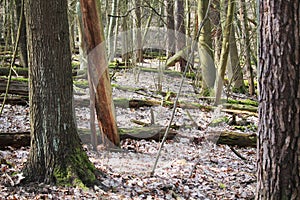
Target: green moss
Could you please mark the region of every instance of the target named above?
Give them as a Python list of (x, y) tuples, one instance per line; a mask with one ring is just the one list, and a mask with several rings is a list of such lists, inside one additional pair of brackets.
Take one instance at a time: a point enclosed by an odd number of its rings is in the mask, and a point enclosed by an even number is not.
[(86, 88), (90, 85), (89, 84), (87, 80), (73, 80), (73, 84), (75, 84), (75, 86), (82, 88)]
[(72, 64), (72, 69), (75, 69), (73, 68), (78, 69), (80, 66), (80, 62), (76, 61), (72, 61), (71, 66)]
[(58, 165), (54, 170), (54, 177), (56, 181), (56, 184), (62, 186), (77, 186), (85, 189), (87, 185), (88, 186), (92, 185), (96, 180), (95, 173), (94, 175), (95, 170), (96, 170), (94, 166), (89, 160), (85, 152), (80, 148), (76, 149), (73, 155), (72, 155), (68, 158), (67, 159), (64, 164)]
[(217, 118), (212, 120), (211, 124), (210, 122), (210, 127), (215, 127), (219, 125), (224, 122), (227, 123), (228, 123), (229, 120), (228, 117), (224, 116), (224, 117)]
[(227, 103), (232, 104), (240, 104), (247, 105), (256, 106), (256, 107), (258, 106), (258, 102), (257, 101), (249, 100), (251, 99), (239, 100), (229, 99), (228, 98)]
[(22, 82), (26, 82), (27, 83), (28, 82), (28, 78), (20, 77), (12, 77), (11, 80), (16, 81)]
[(257, 126), (253, 124), (249, 124), (251, 125), (243, 126), (234, 126), (235, 129), (240, 130), (244, 132), (247, 131), (251, 131), (256, 132), (257, 130)]
[(214, 89), (212, 88), (205, 88), (207, 89), (202, 89), (201, 93), (199, 94), (206, 97), (213, 96), (214, 96)]

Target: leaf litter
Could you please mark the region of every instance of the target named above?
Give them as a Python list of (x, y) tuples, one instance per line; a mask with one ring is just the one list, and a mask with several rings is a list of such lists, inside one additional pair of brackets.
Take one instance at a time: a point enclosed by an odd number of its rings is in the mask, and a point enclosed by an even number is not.
[[(96, 167), (105, 173), (106, 177), (98, 177), (109, 190), (103, 190), (99, 185), (87, 190), (73, 187), (60, 187), (36, 183), (32, 183), (24, 186), (18, 184), (23, 177), (21, 171), (29, 152), (29, 146), (18, 149), (11, 148), (0, 151), (1, 166), (0, 177), (0, 199), (254, 199), (256, 184), (256, 149), (250, 148), (239, 148), (235, 147), (238, 152), (244, 156), (246, 160), (238, 158), (227, 145), (216, 145), (214, 141), (205, 140), (207, 130), (227, 130), (232, 128), (225, 123), (221, 123), (213, 127), (208, 126), (214, 118), (228, 115), (217, 110), (209, 112), (205, 112), (195, 109), (185, 109), (177, 108), (173, 123), (180, 127), (177, 131), (178, 135), (172, 140), (168, 140), (165, 144), (156, 169), (154, 175), (150, 175), (156, 158), (160, 143), (156, 141), (137, 140), (127, 139), (121, 141), (121, 148), (116, 151), (109, 151), (99, 145), (99, 151), (93, 151), (90, 144), (84, 144), (90, 159)], [(155, 117), (155, 123), (164, 126), (168, 124), (172, 110), (162, 106), (156, 106), (151, 108), (142, 107), (137, 109), (127, 108), (116, 108), (117, 123), (119, 127), (131, 127), (137, 126), (130, 121), (133, 119), (147, 123), (151, 122), (151, 111)], [(16, 106), (6, 105), (3, 114), (0, 118), (0, 132), (8, 132), (29, 131), (29, 108), (24, 106)], [(137, 83), (133, 73), (129, 72), (118, 72), (114, 82), (121, 85), (134, 88), (138, 86), (148, 91), (157, 89), (153, 78), (158, 74), (146, 72), (139, 75), (139, 82)], [(76, 110), (78, 128), (89, 128), (89, 111), (88, 107), (78, 106)], [(194, 93), (190, 82), (185, 82), (181, 99), (208, 105), (210, 102), (200, 101)], [(149, 97), (130, 91), (126, 91), (114, 88), (113, 93), (115, 98), (151, 99)], [(180, 78), (172, 77), (170, 82), (170, 77), (165, 76), (162, 83), (163, 91), (177, 91)], [(257, 118), (252, 117), (250, 122), (257, 125)], [(152, 82), (148, 80), (152, 77)]]

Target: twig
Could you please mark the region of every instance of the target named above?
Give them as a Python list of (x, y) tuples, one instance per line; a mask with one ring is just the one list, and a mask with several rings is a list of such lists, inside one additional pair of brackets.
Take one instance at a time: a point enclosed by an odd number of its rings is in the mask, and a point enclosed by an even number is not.
[[(153, 168), (151, 172), (151, 176), (153, 176), (155, 172), (156, 167), (161, 153), (163, 146), (167, 138), (168, 133), (170, 129), (172, 122), (174, 118), (177, 106), (178, 101), (182, 88), (187, 72), (188, 66), (190, 65), (190, 61), (192, 57), (192, 55), (195, 50), (197, 42), (200, 36), (201, 31), (208, 17), (208, 13), (209, 9), (206, 10), (205, 16), (202, 21), (200, 25), (199, 24), (199, 29), (196, 36), (195, 40), (192, 41), (192, 46), (190, 55), (188, 60), (187, 61), (185, 68), (180, 85), (179, 89), (177, 93), (176, 98), (174, 102), (173, 107), (171, 118), (164, 134), (164, 136), (160, 145), (156, 158)], [(211, 1), (209, 0), (208, 7), (209, 8), (210, 7)]]
[(245, 160), (248, 160), (239, 153), (232, 147), (229, 148), (237, 155), (237, 156), (243, 160), (247, 161)]

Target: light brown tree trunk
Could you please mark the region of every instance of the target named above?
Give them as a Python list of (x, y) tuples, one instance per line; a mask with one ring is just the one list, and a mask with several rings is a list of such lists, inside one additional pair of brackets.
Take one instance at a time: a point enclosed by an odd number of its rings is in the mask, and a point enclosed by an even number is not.
[[(213, 90), (216, 77), (216, 69), (215, 67), (213, 53), (212, 48), (211, 27), (211, 25), (210, 20), (206, 20), (206, 21), (202, 29), (201, 28), (201, 33), (199, 39), (199, 53), (201, 66), (202, 76), (202, 94), (206, 96), (210, 95), (212, 90)], [(203, 20), (208, 9), (209, 0), (198, 0), (198, 19), (201, 24)]]
[(228, 4), (227, 13), (224, 30), (223, 33), (222, 47), (220, 59), (220, 66), (219, 66), (217, 75), (216, 84), (215, 89), (216, 87), (216, 98), (215, 103), (216, 105), (220, 103), (223, 87), (223, 83), (226, 69), (227, 62), (229, 51), (229, 39), (231, 30), (231, 26), (233, 19), (234, 9), (235, 5), (235, 1), (233, 0), (228, 0)]
[(135, 30), (133, 36), (134, 34), (134, 40), (135, 56), (136, 62), (142, 62), (143, 60), (143, 54), (142, 39), (141, 26), (142, 28), (141, 15), (141, 0), (134, 0), (135, 12), (134, 25)]
[(28, 160), (24, 169), (24, 173), (28, 181), (37, 181), (62, 185), (90, 185), (94, 183), (96, 179), (94, 174), (95, 168), (91, 163), (88, 158), (82, 147), (73, 116), (73, 94), (71, 58), (67, 12), (67, 2), (63, 0), (48, 1), (38, 0), (25, 0), (27, 27), (27, 33), (29, 56), (30, 115), (31, 129), (31, 147)]
[(97, 6), (94, 0), (88, 1), (80, 0), (84, 27), (84, 35), (87, 47), (89, 75), (92, 83), (92, 87), (95, 91), (95, 104), (98, 122), (100, 130), (102, 130), (103, 134), (115, 145), (119, 146), (120, 142), (115, 119), (114, 106), (112, 99), (112, 95), (107, 62), (106, 57), (105, 43), (103, 29), (100, 25), (99, 16), (97, 12)]
[(300, 11), (300, 0), (293, 0), (289, 1), (283, 0), (265, 0), (260, 2), (260, 35), (259, 58), (260, 62), (259, 67), (260, 102), (259, 109), (259, 128), (258, 132), (259, 138), (257, 151), (258, 155), (257, 166), (257, 186), (256, 199), (269, 200), (292, 200), (300, 199), (300, 80)]
[(227, 64), (228, 80), (229, 78), (230, 85), (232, 85), (234, 91), (236, 91), (244, 93), (245, 91), (244, 81), (243, 78), (243, 73), (240, 64), (238, 51), (236, 42), (235, 31), (235, 27), (233, 23), (231, 26), (231, 31), (229, 39), (229, 56)]

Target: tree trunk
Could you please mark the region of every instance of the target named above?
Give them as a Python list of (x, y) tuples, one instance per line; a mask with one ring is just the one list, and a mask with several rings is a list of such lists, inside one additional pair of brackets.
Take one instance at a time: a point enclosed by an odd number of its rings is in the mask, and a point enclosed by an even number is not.
[(271, 200), (281, 200), (300, 199), (300, 81), (300, 73), (299, 69), (300, 63), (300, 0), (294, 0), (288, 1), (282, 0), (272, 1), (270, 0), (260, 1), (260, 37), (259, 58), (260, 62), (259, 71), (260, 96), (259, 115), (259, 130), (257, 172), (257, 184), (256, 199)]
[[(184, 0), (176, 0), (175, 3), (175, 8), (176, 12), (175, 17), (176, 38), (176, 53), (184, 48), (185, 48), (186, 44), (185, 25), (185, 20), (184, 22), (185, 17), (184, 10)], [(183, 58), (181, 58), (179, 62), (180, 64), (180, 68), (182, 72), (185, 70), (186, 62), (187, 61)]]
[(251, 61), (251, 56), (250, 41), (250, 37), (248, 27), (248, 20), (246, 6), (245, 0), (240, 0), (240, 4), (241, 8), (240, 11), (242, 18), (242, 26), (244, 43), (245, 55), (246, 66), (248, 71), (248, 75), (249, 93), (250, 95), (254, 95), (255, 91), (254, 82), (254, 78), (252, 66)]
[(62, 0), (49, 1), (37, 0), (27, 0), (25, 4), (26, 10), (28, 45), (29, 54), (30, 80), (29, 85), (31, 89), (30, 94), (31, 147), (29, 157), (24, 169), (24, 173), (28, 181), (35, 181), (58, 184), (59, 185), (75, 185), (80, 186), (93, 184), (96, 179), (95, 174), (95, 167), (92, 165), (82, 147), (73, 116), (73, 96), (72, 79), (71, 56), (69, 41), (69, 33), (67, 17), (67, 2)]
[(236, 42), (235, 31), (235, 27), (233, 23), (231, 26), (231, 31), (229, 39), (229, 56), (228, 60), (227, 65), (228, 78), (233, 88), (233, 91), (236, 90), (243, 93), (245, 92), (244, 80), (243, 79), (243, 73), (240, 64), (237, 46)]
[(92, 88), (94, 88), (96, 97), (90, 97), (95, 99), (95, 104), (97, 116), (99, 127), (102, 132), (108, 139), (111, 142), (115, 145), (119, 146), (119, 137), (118, 133), (115, 119), (114, 106), (112, 99), (112, 95), (108, 69), (108, 64), (106, 59), (106, 55), (104, 35), (102, 26), (100, 26), (99, 16), (101, 16), (97, 14), (97, 7), (95, 1), (91, 1), (87, 2), (83, 0), (80, 0), (83, 19), (84, 29), (84, 35), (87, 47), (86, 46), (88, 57), (88, 69), (92, 84)]
[(175, 32), (174, 11), (174, 0), (165, 0), (166, 7), (166, 11), (167, 19), (166, 18), (167, 24), (166, 23), (167, 29), (167, 42), (166, 46), (167, 52), (167, 58), (169, 58), (173, 56), (175, 52), (175, 43), (176, 45), (175, 38)]
[(24, 5), (22, 2), (22, 0), (15, 0), (16, 8), (17, 19), (18, 25), (21, 19), (21, 27), (19, 43), (20, 57), (21, 65), (26, 68), (28, 68), (28, 63), (27, 46), (26, 29), (26, 24), (24, 12)]
[(113, 37), (114, 35), (114, 31), (116, 24), (117, 21), (115, 16), (117, 15), (118, 1), (119, 0), (113, 0), (112, 2), (112, 6), (111, 15), (109, 19), (108, 33), (107, 36), (108, 54), (108, 58), (109, 60), (113, 60), (115, 54), (114, 41), (118, 38)]
[(233, 16), (234, 12), (235, 2), (234, 0), (228, 0), (228, 4), (226, 20), (224, 29), (223, 34), (222, 47), (220, 59), (220, 64), (217, 75), (216, 85), (216, 89), (215, 94), (216, 92), (216, 98), (215, 103), (216, 105), (220, 103), (223, 87), (223, 83), (226, 69), (227, 62), (229, 51), (229, 40), (231, 29), (231, 25), (233, 21)]
[[(202, 72), (202, 90), (203, 95), (208, 96), (209, 96), (211, 92), (209, 91), (213, 90), (216, 77), (216, 70), (214, 62), (212, 47), (211, 28), (210, 20), (207, 20), (201, 30), (201, 33), (199, 39), (199, 54)], [(209, 0), (198, 0), (198, 19), (201, 24), (206, 14), (206, 13), (209, 8), (208, 7)]]
[(143, 60), (143, 50), (142, 43), (141, 22), (141, 17), (142, 19), (141, 12), (141, 0), (134, 0), (135, 12), (134, 24), (135, 28), (134, 33), (133, 31), (134, 38), (133, 38), (135, 42), (134, 41), (135, 55), (135, 61), (138, 62), (142, 62)]

